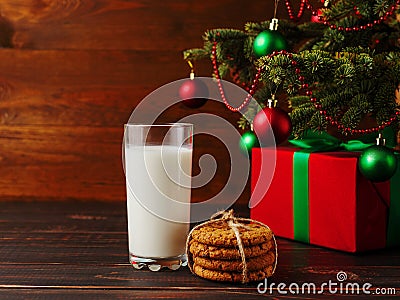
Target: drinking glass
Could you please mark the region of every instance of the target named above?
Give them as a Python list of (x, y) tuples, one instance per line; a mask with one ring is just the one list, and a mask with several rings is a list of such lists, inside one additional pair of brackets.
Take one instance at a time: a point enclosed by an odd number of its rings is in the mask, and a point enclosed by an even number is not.
[(137, 269), (141, 269), (146, 266), (153, 271), (157, 271), (164, 267), (174, 270), (188, 263), (185, 253), (186, 239), (188, 234), (190, 221), (191, 173), (192, 165), (193, 125), (185, 123), (173, 123), (171, 124), (150, 125), (138, 124), (126, 124), (124, 134), (124, 161), (127, 195), (127, 207), (128, 229), (129, 259), (131, 264)]

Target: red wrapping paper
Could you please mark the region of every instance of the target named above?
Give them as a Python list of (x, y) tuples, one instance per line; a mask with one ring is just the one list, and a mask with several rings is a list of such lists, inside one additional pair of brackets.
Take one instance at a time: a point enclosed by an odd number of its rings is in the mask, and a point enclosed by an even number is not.
[[(357, 163), (359, 153), (351, 152), (325, 152), (323, 153), (312, 153), (309, 158), (308, 171), (309, 184), (308, 188), (309, 194), (308, 201), (309, 221), (309, 243), (325, 247), (348, 252), (357, 252), (384, 248), (386, 244), (386, 239), (388, 208), (390, 204), (390, 181), (374, 185), (359, 173)], [(294, 233), (293, 210), (293, 153), (300, 150), (292, 147), (278, 147), (276, 151), (276, 165), (271, 184), (266, 192), (255, 185), (262, 183), (259, 179), (261, 172), (261, 159), (272, 155), (275, 149), (261, 148), (254, 148), (252, 154), (252, 192), (251, 205), (258, 204), (250, 209), (251, 218), (265, 223), (274, 231), (275, 235), (286, 238), (295, 239)]]

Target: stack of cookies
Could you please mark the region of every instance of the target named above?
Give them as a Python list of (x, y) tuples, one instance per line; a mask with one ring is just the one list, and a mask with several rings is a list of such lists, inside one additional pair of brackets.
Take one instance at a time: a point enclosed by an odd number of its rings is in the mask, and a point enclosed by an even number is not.
[(275, 270), (277, 259), (277, 252), (275, 239), (271, 230), (265, 225), (259, 222), (248, 219), (238, 218), (234, 218), (232, 213), (229, 212), (230, 216), (206, 222), (195, 227), (189, 234), (187, 244), (188, 266), (193, 273), (203, 278), (216, 281), (239, 282), (245, 283), (251, 281), (259, 281), (271, 276)]

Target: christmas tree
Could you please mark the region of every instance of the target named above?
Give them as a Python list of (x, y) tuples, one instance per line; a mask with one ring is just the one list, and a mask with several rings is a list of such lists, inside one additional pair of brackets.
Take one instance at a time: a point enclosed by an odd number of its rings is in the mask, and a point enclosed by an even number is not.
[[(191, 63), (201, 59), (210, 59), (213, 63), (213, 76), (219, 79), (225, 78), (231, 80), (244, 87), (262, 107), (268, 106), (268, 99), (277, 100), (278, 105), (288, 111), (292, 125), (292, 135), (296, 138), (300, 138), (308, 131), (333, 131), (342, 137), (380, 132), (388, 126), (398, 132), (400, 116), (398, 94), (400, 75), (400, 47), (399, 0), (354, 0), (322, 1), (320, 7), (313, 7), (308, 0), (293, 1), (285, 0), (289, 20), (275, 18), (259, 23), (246, 23), (243, 30), (229, 29), (211, 29), (204, 33), (204, 48), (184, 50), (184, 59)], [(237, 108), (228, 106), (232, 111), (239, 111), (246, 116), (240, 120), (238, 126), (243, 129), (249, 128), (253, 125), (247, 120), (253, 120), (261, 107), (248, 100)], [(312, 22), (299, 23), (299, 18), (305, 9), (312, 11)], [(296, 17), (293, 13), (295, 4), (300, 8)]]

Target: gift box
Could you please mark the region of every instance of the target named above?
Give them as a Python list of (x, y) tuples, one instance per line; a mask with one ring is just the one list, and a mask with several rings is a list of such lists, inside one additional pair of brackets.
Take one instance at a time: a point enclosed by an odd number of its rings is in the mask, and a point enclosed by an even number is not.
[[(358, 170), (358, 158), (361, 152), (351, 152), (343, 151), (311, 153), (297, 148), (289, 147), (275, 148), (253, 148), (252, 157), (252, 195), (250, 203), (250, 210), (251, 218), (267, 224), (277, 236), (325, 247), (348, 252), (358, 252), (400, 245), (400, 166), (390, 180), (379, 183), (374, 183), (366, 179)], [(270, 175), (274, 160), (275, 166), (273, 175)]]

